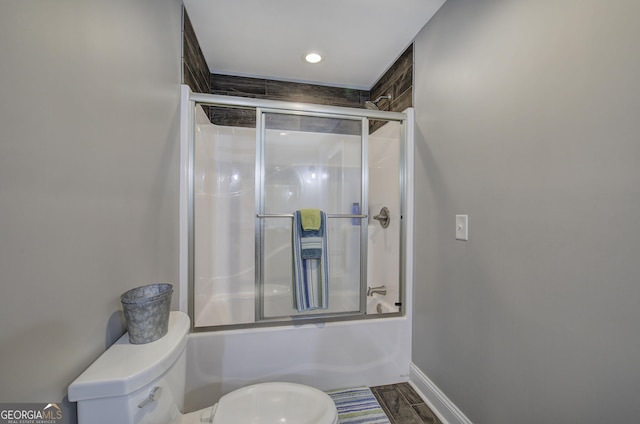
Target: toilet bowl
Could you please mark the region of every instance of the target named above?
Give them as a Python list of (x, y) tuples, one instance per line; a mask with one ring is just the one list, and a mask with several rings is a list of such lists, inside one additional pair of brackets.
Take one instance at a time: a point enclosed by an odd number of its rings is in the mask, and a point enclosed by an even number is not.
[(215, 424), (249, 423), (260, 424), (280, 424), (284, 423), (307, 424), (337, 424), (337, 410), (331, 398), (325, 393), (317, 389), (300, 384), (281, 382), (270, 382), (257, 384), (238, 389), (224, 396), (213, 407), (185, 415), (181, 424), (194, 424), (204, 422)]
[(159, 340), (145, 344), (131, 344), (126, 333), (73, 382), (68, 389), (68, 400), (77, 402), (78, 424), (194, 424), (198, 423), (225, 424), (251, 423), (256, 424), (337, 424), (337, 409), (331, 398), (325, 393), (315, 388), (295, 383), (279, 382), (260, 383), (235, 390), (225, 395), (214, 405), (191, 413), (183, 414), (186, 372), (186, 345), (190, 324), (188, 316), (181, 312), (170, 312), (168, 333)]

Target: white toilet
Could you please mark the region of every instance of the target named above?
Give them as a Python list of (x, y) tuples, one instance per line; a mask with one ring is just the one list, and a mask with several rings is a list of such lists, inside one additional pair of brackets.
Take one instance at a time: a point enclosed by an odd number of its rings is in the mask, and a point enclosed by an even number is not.
[(170, 312), (168, 333), (160, 339), (151, 343), (134, 345), (129, 343), (128, 334), (124, 335), (68, 387), (68, 400), (77, 402), (78, 424), (192, 424), (201, 423), (224, 424), (269, 424), (284, 423), (307, 424), (337, 424), (337, 412), (335, 404), (327, 394), (317, 389), (299, 384), (279, 382), (257, 384), (239, 389), (225, 395), (214, 405), (195, 412), (183, 414), (186, 368), (186, 346), (190, 325), (188, 316), (181, 312)]

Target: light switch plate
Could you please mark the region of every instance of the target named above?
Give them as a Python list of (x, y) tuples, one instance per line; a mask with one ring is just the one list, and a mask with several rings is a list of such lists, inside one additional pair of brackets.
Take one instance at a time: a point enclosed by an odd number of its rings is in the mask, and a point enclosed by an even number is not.
[(468, 240), (468, 215), (456, 215), (456, 239), (466, 241)]

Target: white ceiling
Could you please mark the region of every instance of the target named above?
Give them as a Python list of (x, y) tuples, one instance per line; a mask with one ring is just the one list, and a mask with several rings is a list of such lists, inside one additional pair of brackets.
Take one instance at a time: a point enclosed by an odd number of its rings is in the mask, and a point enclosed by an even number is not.
[[(406, 48), (420, 30), (446, 0), (183, 0), (211, 72), (236, 75), (241, 75), (364, 89), (368, 90)], [(309, 51), (320, 52), (324, 57), (324, 61), (314, 65), (306, 63), (302, 58)]]

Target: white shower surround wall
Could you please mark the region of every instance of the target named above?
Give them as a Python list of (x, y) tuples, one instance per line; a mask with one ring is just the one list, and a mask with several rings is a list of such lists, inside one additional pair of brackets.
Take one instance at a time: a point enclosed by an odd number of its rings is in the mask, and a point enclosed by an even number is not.
[[(293, 325), (280, 327), (221, 331), (191, 334), (188, 341), (187, 360), (188, 366), (186, 386), (187, 397), (185, 408), (189, 411), (211, 404), (212, 398), (216, 399), (232, 390), (252, 383), (266, 381), (291, 381), (316, 387), (325, 390), (362, 385), (378, 385), (410, 380), (413, 264), (412, 234), (413, 228), (413, 110), (408, 108), (406, 129), (408, 142), (406, 146), (406, 223), (404, 316), (384, 319), (368, 319), (320, 324)], [(180, 256), (181, 272), (179, 302), (181, 310), (188, 312), (188, 183), (190, 176), (188, 153), (189, 134), (194, 118), (190, 90), (184, 85), (182, 89), (181, 138), (181, 155)]]
[[(255, 322), (254, 214), (255, 190), (255, 129), (212, 125), (202, 109), (197, 107), (195, 121), (194, 203), (195, 207), (194, 325), (201, 327)], [(400, 163), (400, 122), (389, 122), (369, 137), (369, 184), (368, 257), (367, 264), (368, 286), (385, 286), (386, 293), (367, 297), (367, 314), (399, 312), (399, 307), (394, 304), (400, 301), (399, 251), (400, 247), (400, 185), (398, 179)], [(350, 221), (342, 222), (339, 236), (329, 244), (337, 249), (331, 258), (333, 281), (329, 295), (329, 312), (353, 311), (359, 309), (359, 226), (351, 226)], [(287, 273), (287, 258), (278, 253), (290, 248), (290, 237), (280, 233), (280, 237), (265, 239), (265, 264), (270, 263), (272, 254), (281, 261), (270, 265), (270, 271), (278, 274), (264, 283), (264, 316), (279, 316), (296, 313), (292, 308), (292, 288), (281, 284), (290, 277)], [(318, 145), (341, 146), (344, 139), (350, 137), (359, 141), (359, 136), (351, 136), (289, 131), (286, 137), (297, 140), (301, 145)], [(302, 201), (281, 195), (282, 186), (268, 187), (278, 203), (276, 211), (291, 211)], [(312, 179), (304, 189), (306, 201), (321, 197), (327, 187)], [(390, 210), (390, 225), (385, 229), (373, 218), (384, 206)], [(281, 153), (291, 161), (279, 165), (299, 177), (300, 160)], [(329, 210), (340, 210), (340, 203), (359, 198), (359, 192), (347, 192)], [(359, 174), (359, 162), (346, 165), (342, 158), (339, 167), (348, 167)], [(295, 181), (278, 181), (288, 190)], [(324, 202), (335, 202), (330, 196)], [(346, 157), (360, 157), (352, 154)], [(271, 224), (283, 225), (277, 221)]]
[[(385, 286), (387, 295), (375, 294), (367, 297), (367, 314), (376, 314), (378, 305), (380, 305), (382, 313), (398, 312), (400, 308), (394, 304), (401, 301), (400, 292), (400, 237), (400, 210), (401, 206), (400, 191), (400, 185), (398, 179), (388, 177), (392, 175), (399, 175), (401, 140), (400, 122), (389, 122), (369, 136), (369, 212), (367, 274), (368, 286), (373, 287)], [(380, 223), (372, 218), (380, 212), (383, 207), (388, 207), (390, 219), (388, 228), (383, 228)]]

